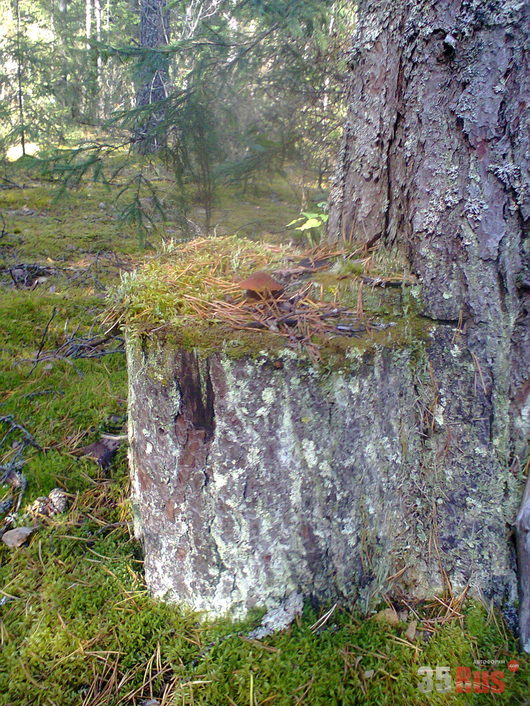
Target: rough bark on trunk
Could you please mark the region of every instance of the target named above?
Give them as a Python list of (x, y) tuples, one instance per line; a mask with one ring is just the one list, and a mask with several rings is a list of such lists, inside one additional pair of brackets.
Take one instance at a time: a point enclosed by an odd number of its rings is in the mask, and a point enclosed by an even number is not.
[(520, 590), (520, 630), (521, 646), (525, 651), (530, 653), (530, 480), (528, 478), (519, 513), (515, 523), (517, 544)]
[[(136, 96), (136, 107), (150, 106), (164, 100), (167, 96), (168, 72), (168, 59), (158, 51), (151, 51), (162, 48), (168, 44), (169, 38), (169, 11), (164, 0), (142, 0), (140, 11), (140, 45), (145, 51), (140, 62), (138, 82), (139, 87)], [(147, 117), (143, 118), (135, 133), (135, 140), (137, 149), (140, 153), (145, 154), (156, 152), (166, 144), (166, 133), (161, 127), (161, 123), (164, 117), (163, 111), (155, 108)]]
[(276, 607), (294, 591), (320, 602), (337, 600), (366, 607), (386, 593), (403, 591), (410, 597), (423, 598), (447, 588), (446, 576), (456, 591), (470, 585), (472, 593), (513, 604), (517, 589), (507, 521), (515, 516), (517, 481), (508, 468), (499, 466), (495, 451), (475, 420), (483, 415), (483, 402), (475, 392), (477, 378), (472, 359), (451, 325), (434, 325), (426, 342), (403, 347), (399, 342), (344, 359), (341, 369), (327, 372), (309, 365), (290, 351), (233, 359), (229, 352), (205, 355), (185, 350), (166, 341), (129, 335), (128, 346), (131, 463), (136, 532), (144, 543), (146, 580), (154, 594), (217, 615), (228, 613), (241, 618), (252, 606)]
[(529, 374), (529, 275), (525, 247), (530, 206), (528, 191), (529, 122), (528, 117), (529, 78), (527, 53), (530, 23), (530, 5), (519, 0), (417, 1), (362, 0), (350, 60), (349, 109), (337, 173), (331, 196), (328, 238), (332, 241), (343, 239), (367, 243), (396, 243), (406, 251), (413, 270), (422, 281), (423, 313), (435, 320), (462, 324), (464, 341), (477, 370), (477, 396), (483, 405), (476, 422), (485, 441), (495, 450), (498, 476), (507, 467), (520, 478), (527, 450)]

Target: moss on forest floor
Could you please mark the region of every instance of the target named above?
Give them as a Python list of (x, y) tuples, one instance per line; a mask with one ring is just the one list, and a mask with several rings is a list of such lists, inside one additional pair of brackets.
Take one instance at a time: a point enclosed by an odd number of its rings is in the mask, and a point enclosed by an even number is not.
[[(113, 194), (95, 185), (80, 189), (67, 201), (53, 203), (51, 187), (16, 173), (14, 180), (32, 184), (28, 189), (0, 190), (0, 200), (5, 220), (0, 245), (1, 269), (31, 262), (58, 268), (45, 281), (16, 289), (8, 272), (2, 275), (0, 314), (0, 417), (10, 416), (31, 433), (42, 449), (26, 447), (22, 470), (28, 482), (21, 509), (59, 485), (72, 495), (68, 511), (51, 519), (44, 519), (25, 547), (9, 549), (0, 542), (0, 706), (116, 706), (154, 697), (165, 704), (244, 705), (418, 704), (527, 703), (530, 661), (518, 655), (516, 642), (498, 616), (469, 601), (462, 610), (462, 618), (443, 623), (428, 640), (421, 630), (413, 644), (405, 637), (406, 624), (390, 625), (365, 619), (354, 612), (336, 611), (319, 633), (310, 628), (324, 611), (307, 607), (302, 617), (287, 630), (256, 643), (226, 635), (256, 627), (257, 615), (242, 625), (199, 622), (198, 616), (150, 599), (145, 590), (139, 544), (131, 537), (127, 459), (123, 446), (106, 472), (89, 459), (76, 457), (72, 452), (98, 439), (103, 430), (126, 413), (126, 370), (122, 352), (93, 358), (53, 357), (34, 365), (36, 354), (53, 352), (73, 337), (88, 337), (101, 330), (105, 309), (105, 288), (123, 272), (154, 255), (139, 249), (135, 232), (113, 219)], [(458, 695), (454, 692), (423, 694), (418, 689), (418, 667), (449, 667), (454, 680), (456, 666), (473, 667), (475, 659), (499, 660), (507, 690), (502, 694)], [(270, 198), (265, 195), (236, 209), (239, 197), (226, 193), (223, 198), (234, 229), (260, 217), (260, 202), (268, 210)], [(281, 230), (298, 208), (286, 203), (273, 222), (270, 212), (269, 230)], [(0, 464), (6, 464), (17, 450), (17, 432), (0, 449)], [(521, 665), (517, 673), (508, 672), (505, 663), (515, 657)], [(0, 501), (14, 494), (10, 485), (0, 486)], [(439, 609), (417, 605), (421, 618)], [(16, 524), (29, 522), (20, 512)], [(0, 422), (0, 439), (8, 428)]]

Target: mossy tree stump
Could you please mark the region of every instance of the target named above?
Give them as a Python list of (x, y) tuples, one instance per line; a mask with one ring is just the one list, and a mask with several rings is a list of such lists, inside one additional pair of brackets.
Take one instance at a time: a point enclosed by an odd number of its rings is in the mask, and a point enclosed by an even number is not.
[(475, 364), (450, 325), (428, 325), (422, 339), (403, 341), (393, 333), (385, 342), (363, 349), (358, 341), (330, 366), (319, 366), (288, 349), (234, 354), (233, 346), (220, 340), (217, 351), (186, 348), (177, 337), (129, 334), (127, 347), (130, 385), (130, 453), (137, 534), (144, 544), (147, 585), (155, 595), (215, 615), (243, 616), (254, 606), (274, 607), (294, 591), (319, 602), (358, 600), (363, 608), (384, 595), (404, 591), (408, 597), (426, 597), (447, 588), (446, 576), (456, 591), (469, 585), (473, 593), (502, 601), (515, 599), (516, 577), (508, 524), (516, 510), (506, 499), (518, 481), (499, 461), (489, 443)]

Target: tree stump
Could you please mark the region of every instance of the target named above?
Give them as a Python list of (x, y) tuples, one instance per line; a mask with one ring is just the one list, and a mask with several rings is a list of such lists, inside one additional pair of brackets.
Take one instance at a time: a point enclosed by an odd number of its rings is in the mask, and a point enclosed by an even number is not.
[(235, 356), (229, 342), (220, 340), (217, 351), (187, 347), (161, 334), (128, 334), (130, 453), (136, 535), (144, 542), (146, 582), (154, 595), (215, 616), (228, 615), (241, 619), (253, 607), (275, 608), (294, 591), (319, 603), (338, 601), (366, 608), (385, 594), (405, 592), (408, 597), (425, 598), (450, 587), (456, 592), (468, 586), (472, 594), (514, 603), (517, 591), (514, 553), (509, 540), (509, 523), (516, 515), (517, 481), (491, 448), (476, 365), (454, 326), (424, 322), (424, 336), (405, 343), (393, 332), (384, 343), (365, 348), (353, 345), (332, 368), (316, 365), (288, 348)]

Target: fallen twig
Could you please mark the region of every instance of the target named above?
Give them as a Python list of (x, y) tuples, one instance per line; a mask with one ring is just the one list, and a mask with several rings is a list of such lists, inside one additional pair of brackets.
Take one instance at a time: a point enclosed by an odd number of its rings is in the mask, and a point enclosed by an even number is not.
[(412, 286), (418, 282), (412, 275), (408, 275), (401, 278), (376, 277), (365, 275), (359, 275), (359, 277), (363, 283), (375, 287), (375, 286), (382, 287), (393, 287)]
[(35, 360), (34, 364), (26, 377), (30, 377), (39, 362), (40, 354), (42, 351), (49, 327), (51, 323), (55, 317), (58, 310), (54, 307), (52, 314), (45, 327), (41, 339)]
[(0, 441), (0, 450), (10, 433), (16, 430), (20, 432), (24, 439), (24, 444), (32, 446), (38, 450), (42, 451), (41, 447), (35, 440), (31, 433), (23, 426), (17, 423), (11, 415), (8, 415), (0, 417), (0, 423), (9, 424), (10, 428), (8, 431)]
[(5, 183), (0, 185), (1, 190), (2, 189), (21, 189), (26, 188), (26, 185), (21, 185), (5, 177), (1, 176), (0, 175), (0, 179)]
[[(124, 341), (123, 337), (111, 334), (88, 337), (76, 336), (79, 327), (77, 327), (72, 336), (69, 336), (65, 342), (55, 350), (42, 355), (42, 344), (39, 348), (36, 358), (28, 360), (24, 359), (18, 362), (25, 363), (32, 361), (33, 365), (28, 377), (30, 376), (37, 366), (40, 363), (52, 360), (80, 359), (99, 358), (113, 354), (124, 353)], [(118, 344), (114, 347), (104, 348), (105, 345), (114, 342)]]

